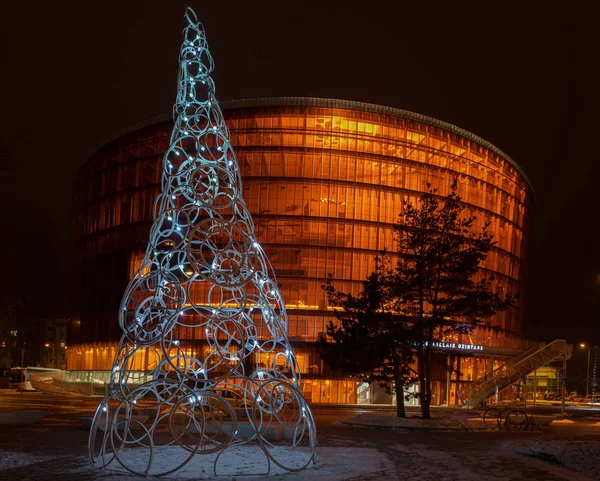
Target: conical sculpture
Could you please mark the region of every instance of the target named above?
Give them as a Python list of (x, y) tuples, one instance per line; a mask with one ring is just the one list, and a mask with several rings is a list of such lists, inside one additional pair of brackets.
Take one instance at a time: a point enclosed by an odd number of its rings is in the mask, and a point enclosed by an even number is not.
[(174, 109), (174, 127), (168, 150), (163, 158), (162, 189), (155, 202), (154, 219), (146, 252), (140, 267), (126, 289), (119, 312), (119, 322), (123, 332), (112, 371), (109, 391), (99, 406), (90, 431), (89, 448), (91, 463), (102, 468), (115, 461), (131, 472), (144, 476), (169, 474), (200, 459), (211, 464), (216, 475), (223, 460), (245, 453), (263, 462), (262, 473), (271, 471), (271, 462), (289, 471), (302, 470), (315, 460), (316, 432), (312, 413), (299, 391), (300, 372), (287, 338), (286, 308), (267, 257), (257, 242), (252, 219), (243, 199), (239, 168), (210, 75), (214, 67), (203, 28), (192, 9), (187, 9), (181, 50), (177, 97)]

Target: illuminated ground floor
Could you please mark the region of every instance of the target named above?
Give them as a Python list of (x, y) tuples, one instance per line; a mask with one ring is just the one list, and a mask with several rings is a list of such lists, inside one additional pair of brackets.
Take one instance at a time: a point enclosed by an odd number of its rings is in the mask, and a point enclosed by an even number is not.
[[(305, 399), (311, 404), (329, 403), (334, 404), (395, 404), (396, 400), (395, 396), (376, 384), (367, 384), (355, 378), (317, 378), (308, 374), (300, 380), (300, 389)], [(499, 394), (498, 399), (491, 399), (490, 403), (517, 401), (526, 397), (529, 402), (535, 399), (558, 399), (561, 388), (557, 380), (559, 376), (559, 367), (546, 366), (527, 377), (527, 385), (518, 383)], [(88, 395), (102, 395), (107, 392), (111, 371), (107, 370), (97, 371), (69, 371), (68, 377), (63, 380), (68, 385), (63, 388), (68, 391), (75, 391)], [(461, 405), (455, 393), (468, 386), (469, 381), (443, 381), (437, 380), (432, 383), (433, 397), (433, 405)], [(405, 392), (406, 405), (419, 405), (416, 395), (419, 387), (415, 384)], [(537, 389), (533, 383), (534, 376), (538, 383)]]
[[(523, 344), (508, 346), (474, 344), (472, 338), (467, 342), (456, 342), (438, 343), (432, 366), (432, 405), (461, 406), (460, 395), (472, 382), (485, 378), (525, 350)], [(356, 378), (335, 376), (324, 364), (316, 350), (315, 342), (291, 342), (302, 377), (300, 384), (302, 393), (309, 403), (374, 404), (395, 404), (395, 395), (376, 384), (367, 384)], [(103, 394), (108, 386), (117, 348), (117, 342), (89, 343), (69, 346), (67, 350), (67, 367), (69, 382), (78, 385), (76, 389), (85, 394)], [(538, 398), (546, 393), (559, 393), (558, 369), (546, 366), (519, 383), (504, 391), (493, 401), (509, 401), (534, 396)], [(201, 359), (206, 358), (211, 347), (203, 340), (187, 339), (181, 341), (181, 348), (186, 355)], [(142, 348), (141, 355), (134, 358), (129, 369), (140, 373), (151, 372), (157, 364), (151, 352)], [(404, 393), (407, 405), (418, 405), (417, 391), (419, 386), (413, 385)], [(258, 366), (271, 366), (276, 353), (261, 353), (255, 361)]]

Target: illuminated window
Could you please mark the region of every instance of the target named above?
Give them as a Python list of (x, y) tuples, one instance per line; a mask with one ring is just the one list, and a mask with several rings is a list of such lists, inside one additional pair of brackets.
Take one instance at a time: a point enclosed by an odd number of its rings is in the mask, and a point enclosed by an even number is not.
[[(129, 277), (132, 278), (135, 276), (139, 269), (145, 256), (145, 252), (136, 252), (131, 255), (130, 259), (129, 272)], [(146, 266), (140, 274), (143, 275), (149, 273), (149, 266)]]
[(10, 335), (14, 337), (16, 337), (18, 334), (18, 330), (16, 329), (12, 329), (14, 330), (10, 330)]
[[(487, 220), (497, 242), (483, 268), (496, 276), (495, 284), (513, 292), (522, 292), (521, 282), (529, 216), (530, 190), (518, 171), (502, 158), (471, 138), (414, 119), (350, 109), (294, 106), (234, 109), (223, 112), (232, 132), (231, 143), (235, 147), (242, 177), (245, 201), (254, 218), (258, 238), (275, 269), (289, 313), (288, 335), (303, 343), (316, 339), (330, 320), (337, 322), (321, 286), (326, 275), (332, 272), (341, 291), (358, 293), (363, 279), (373, 268), (373, 256), (394, 244), (394, 226), (406, 200), (415, 204), (428, 183), (447, 196), (451, 179), (459, 178), (459, 191), (471, 215), (477, 216), (475, 231)], [(160, 191), (163, 153), (169, 145), (170, 125), (164, 124), (151, 131), (142, 130), (113, 149), (105, 150), (87, 162), (76, 185), (76, 235), (82, 261), (110, 254), (118, 244), (130, 255), (123, 267), (132, 278), (142, 264), (156, 196)], [(522, 300), (516, 306), (498, 314), (472, 334), (472, 340), (456, 339), (457, 343), (513, 348), (514, 337), (497, 331), (518, 332), (522, 329)], [(303, 388), (314, 402), (343, 402), (360, 394), (354, 381), (341, 381), (305, 380)], [(105, 356), (70, 348), (66, 366), (74, 370), (89, 369), (110, 370), (115, 347), (110, 347)], [(93, 330), (93, 326), (114, 325), (114, 317), (95, 312), (86, 316), (80, 335)], [(484, 376), (489, 366), (465, 363), (465, 379)], [(296, 353), (303, 372), (319, 370), (311, 355)], [(188, 295), (206, 303), (207, 291), (197, 288)], [(179, 339), (191, 339), (193, 329), (180, 329)], [(275, 360), (264, 355), (259, 361), (267, 366)], [(80, 327), (81, 320), (73, 319), (73, 327)], [(185, 265), (187, 276), (193, 272)]]

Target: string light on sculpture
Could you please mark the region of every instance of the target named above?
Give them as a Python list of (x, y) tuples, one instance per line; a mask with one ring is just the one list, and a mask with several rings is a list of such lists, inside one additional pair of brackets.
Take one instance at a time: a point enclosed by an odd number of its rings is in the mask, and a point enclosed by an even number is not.
[[(180, 66), (174, 116), (175, 124), (168, 149), (164, 154), (161, 191), (155, 202), (154, 219), (146, 252), (139, 269), (126, 289), (119, 311), (119, 321), (123, 334), (116, 353), (109, 391), (99, 405), (90, 431), (89, 448), (91, 463), (102, 468), (115, 461), (134, 474), (160, 476), (172, 473), (199, 456), (217, 453), (213, 471), (218, 474), (219, 459), (226, 459), (232, 447), (255, 445), (262, 451), (269, 471), (272, 463), (292, 472), (304, 469), (315, 460), (316, 430), (310, 409), (300, 393), (298, 364), (287, 338), (287, 312), (267, 256), (256, 240), (253, 221), (244, 202), (239, 168), (210, 75), (214, 67), (203, 28), (193, 11), (188, 8), (179, 61)], [(279, 425), (291, 436), (280, 446), (266, 439), (266, 432)], [(247, 423), (253, 434), (242, 439), (237, 433), (242, 423)], [(194, 347), (185, 339), (204, 339), (207, 348)], [(236, 397), (244, 407), (241, 420), (234, 406)], [(142, 407), (148, 418), (143, 421), (137, 413)], [(159, 463), (164, 448), (170, 454)]]

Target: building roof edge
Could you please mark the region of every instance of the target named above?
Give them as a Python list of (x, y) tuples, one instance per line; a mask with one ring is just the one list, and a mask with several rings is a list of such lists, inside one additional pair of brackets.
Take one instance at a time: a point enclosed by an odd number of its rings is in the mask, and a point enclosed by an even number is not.
[[(526, 181), (533, 194), (535, 200), (535, 192), (532, 183), (520, 165), (504, 152), (488, 141), (470, 132), (455, 125), (425, 115), (410, 111), (371, 103), (328, 98), (306, 97), (263, 97), (259, 98), (246, 98), (219, 102), (223, 110), (239, 108), (290, 106), (334, 108), (376, 113), (414, 120), (443, 129), (469, 139), (477, 143), (501, 157), (510, 163)], [(149, 117), (119, 131), (102, 142), (95, 150), (91, 151), (80, 167), (94, 154), (110, 143), (125, 135), (160, 122), (172, 121), (172, 115), (164, 113)]]
[(328, 98), (306, 97), (265, 97), (261, 98), (246, 98), (220, 102), (222, 109), (279, 106), (292, 106), (313, 107), (336, 108), (383, 114), (402, 118), (406, 118), (444, 129), (469, 139), (477, 143), (501, 157), (510, 163), (526, 181), (535, 197), (535, 193), (532, 183), (520, 165), (504, 152), (490, 142), (464, 129), (450, 123), (428, 116), (407, 110), (363, 102)]

